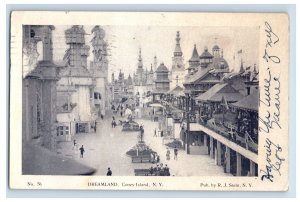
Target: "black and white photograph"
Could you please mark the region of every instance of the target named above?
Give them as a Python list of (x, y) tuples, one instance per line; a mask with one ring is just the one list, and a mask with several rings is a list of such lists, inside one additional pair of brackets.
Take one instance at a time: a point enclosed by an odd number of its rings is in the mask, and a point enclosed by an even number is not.
[[(158, 19), (172, 17), (172, 23), (137, 23), (119, 24), (115, 17), (116, 13), (112, 13), (112, 23), (104, 23), (103, 19), (98, 22), (96, 18), (84, 24), (82, 20), (65, 23), (22, 23), (17, 36), (22, 48), (16, 71), (21, 72), (21, 86), (19, 90), (21, 98), (21, 133), (19, 137), (21, 157), (20, 168), (20, 176), (86, 176), (109, 180), (115, 177), (133, 177), (138, 180), (143, 179), (141, 184), (131, 185), (141, 189), (151, 189), (147, 179), (164, 181), (170, 179), (180, 181), (181, 176), (184, 179), (214, 179), (231, 180), (238, 179), (238, 183), (219, 183), (213, 184), (197, 182), (199, 189), (235, 189), (252, 189), (252, 184), (241, 180), (246, 179), (258, 182), (273, 181), (275, 176), (281, 176), (280, 169), (286, 166), (285, 150), (266, 134), (280, 129), (287, 130), (283, 124), (286, 120), (285, 107), (280, 105), (281, 92), (279, 77), (272, 70), (272, 64), (280, 63), (280, 55), (274, 55), (270, 48), (275, 46), (282, 40), (271, 22), (251, 23), (246, 26), (235, 24), (231, 26), (225, 23), (217, 23), (222, 14), (217, 15), (209, 14), (210, 18), (202, 19), (205, 23), (192, 25), (176, 22), (176, 14), (162, 13), (152, 15)], [(104, 183), (91, 179), (86, 186), (115, 186), (124, 189), (130, 188), (130, 183), (125, 181)], [(201, 19), (207, 15), (186, 15), (187, 18)], [(140, 15), (146, 19), (148, 14), (135, 13), (137, 19)], [(262, 184), (253, 189), (262, 188)], [(128, 14), (130, 23), (132, 15)], [(209, 25), (209, 19), (214, 22)], [(280, 19), (287, 19), (278, 15)]]

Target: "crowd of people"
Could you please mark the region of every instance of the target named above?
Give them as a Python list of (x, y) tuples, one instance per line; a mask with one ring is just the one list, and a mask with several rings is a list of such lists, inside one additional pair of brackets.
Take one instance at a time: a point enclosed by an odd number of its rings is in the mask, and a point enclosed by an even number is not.
[(150, 175), (161, 176), (170, 176), (169, 166), (168, 168), (167, 164), (166, 163), (164, 167), (162, 163), (160, 165), (158, 164), (157, 163), (156, 167), (151, 166), (149, 170)]

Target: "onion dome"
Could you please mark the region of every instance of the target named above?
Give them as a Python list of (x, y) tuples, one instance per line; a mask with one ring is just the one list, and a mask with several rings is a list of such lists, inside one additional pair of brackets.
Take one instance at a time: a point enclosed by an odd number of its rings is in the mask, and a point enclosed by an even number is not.
[(204, 51), (200, 56), (200, 59), (209, 59), (213, 58), (213, 55), (212, 54), (208, 52), (208, 48), (206, 47), (205, 46)]
[(169, 72), (168, 68), (163, 64), (165, 63), (161, 63), (159, 67), (157, 68), (156, 72)]
[(219, 46), (218, 45), (214, 45), (216, 46), (213, 46), (212, 50), (214, 51), (215, 50), (220, 50)]

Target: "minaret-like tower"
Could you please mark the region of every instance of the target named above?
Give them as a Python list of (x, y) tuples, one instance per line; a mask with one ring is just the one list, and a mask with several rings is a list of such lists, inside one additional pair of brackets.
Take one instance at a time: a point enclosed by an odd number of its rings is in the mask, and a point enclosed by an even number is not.
[(139, 48), (139, 53), (138, 64), (138, 68), (143, 68), (143, 65), (141, 53), (141, 48)]
[(155, 54), (153, 62), (153, 71), (155, 72), (157, 68), (157, 57)]
[(180, 45), (180, 35), (179, 31), (177, 31), (176, 38), (176, 44), (175, 49), (173, 53), (173, 59), (172, 57), (173, 62), (172, 67), (172, 72), (175, 71), (184, 71), (183, 59), (183, 55)]
[(175, 40), (176, 40), (175, 50), (174, 50), (173, 54), (172, 63), (172, 67), (170, 72), (171, 84), (171, 88), (176, 86), (178, 85), (182, 85), (184, 78), (185, 74), (184, 70), (185, 71), (183, 59), (183, 55), (180, 44), (180, 33), (181, 32), (177, 31)]

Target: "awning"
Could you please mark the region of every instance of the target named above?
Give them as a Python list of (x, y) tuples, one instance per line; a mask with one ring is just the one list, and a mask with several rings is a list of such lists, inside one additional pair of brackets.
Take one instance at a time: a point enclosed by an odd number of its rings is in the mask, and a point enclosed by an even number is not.
[(153, 103), (149, 105), (151, 106), (149, 107), (159, 107), (164, 108), (164, 106), (158, 103)]

